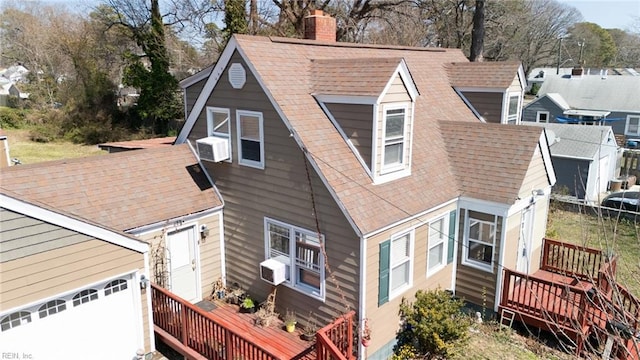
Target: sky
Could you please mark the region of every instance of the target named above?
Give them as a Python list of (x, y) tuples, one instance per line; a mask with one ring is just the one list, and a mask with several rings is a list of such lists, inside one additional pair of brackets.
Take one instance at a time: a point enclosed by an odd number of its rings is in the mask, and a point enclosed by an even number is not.
[(606, 29), (611, 28), (616, 28), (624, 30), (630, 28), (635, 18), (640, 18), (640, 0), (557, 0), (560, 2), (575, 7), (580, 11), (586, 22), (596, 23), (601, 27)]
[[(585, 21), (595, 23), (606, 29), (609, 28), (618, 28), (624, 30), (628, 30), (636, 18), (640, 18), (640, 0), (556, 0), (562, 3), (572, 6), (578, 9), (583, 16)], [(42, 2), (56, 4), (92, 4), (99, 3), (99, 0), (41, 0)], [(509, 0), (500, 0), (504, 2)]]

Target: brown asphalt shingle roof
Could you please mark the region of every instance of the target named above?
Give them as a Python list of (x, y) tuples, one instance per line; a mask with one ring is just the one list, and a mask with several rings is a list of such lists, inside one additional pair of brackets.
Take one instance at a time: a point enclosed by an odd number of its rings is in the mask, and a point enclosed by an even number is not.
[[(337, 199), (363, 234), (367, 234), (456, 198), (471, 184), (460, 180), (458, 170), (451, 170), (448, 139), (443, 138), (439, 128), (439, 120), (457, 121), (464, 131), (483, 127), (453, 89), (446, 69), (448, 64), (467, 61), (461, 50), (412, 48), (336, 43), (332, 45), (312, 41), (235, 35), (239, 48), (253, 66), (258, 77), (277, 104), (335, 194)], [(415, 108), (411, 175), (391, 182), (375, 185), (356, 157), (312, 95), (315, 90), (317, 74), (312, 71), (314, 60), (330, 58), (365, 70), (368, 64), (357, 60), (378, 58), (379, 64), (389, 59), (404, 59), (420, 94)], [(506, 137), (517, 135), (509, 126), (493, 129), (493, 141), (486, 145), (490, 154), (473, 153), (474, 165), (486, 167), (488, 173), (501, 171), (503, 165), (494, 161), (493, 152), (499, 152), (503, 147), (502, 143), (511, 141)], [(483, 195), (494, 200), (515, 197), (518, 191), (508, 194), (512, 187), (503, 188), (489, 184)], [(363, 92), (375, 93), (379, 86), (376, 80), (369, 85), (363, 84)], [(460, 141), (454, 150), (464, 154), (469, 144)], [(523, 174), (518, 173), (517, 181), (522, 181)], [(515, 70), (511, 72), (510, 82), (515, 75)], [(519, 135), (513, 141), (519, 141), (523, 138)], [(534, 136), (535, 143), (540, 136)]]
[(377, 97), (381, 94), (396, 69), (403, 59), (399, 58), (362, 58), (360, 59), (312, 59), (312, 74), (314, 75), (312, 79), (314, 83), (313, 92), (317, 94), (328, 95), (371, 96)]
[(145, 149), (161, 147), (170, 146), (175, 142), (176, 137), (163, 137), (159, 138), (146, 139), (117, 142), (104, 143), (97, 145), (101, 148), (112, 148), (131, 149), (129, 150), (138, 149)]
[(519, 126), (495, 124), (486, 124), (469, 126), (469, 124), (451, 121), (440, 121), (440, 128), (446, 143), (449, 156), (450, 163), (458, 179), (461, 183), (461, 196), (507, 204), (514, 204), (530, 164), (533, 158), (541, 133), (541, 129), (525, 126)]
[(452, 86), (457, 87), (499, 88), (504, 89), (509, 87), (517, 74), (520, 63), (516, 62), (458, 62), (446, 65), (447, 70)]
[(130, 151), (100, 156), (47, 162), (30, 165), (14, 166), (3, 170), (0, 174), (0, 191), (29, 202), (43, 203), (72, 215), (87, 219), (113, 229), (124, 231), (221, 206), (222, 202), (187, 144), (150, 149)]

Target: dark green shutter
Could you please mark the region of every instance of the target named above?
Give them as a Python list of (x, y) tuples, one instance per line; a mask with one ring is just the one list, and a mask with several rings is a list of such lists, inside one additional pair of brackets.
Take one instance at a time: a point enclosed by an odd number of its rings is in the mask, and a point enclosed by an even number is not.
[(389, 276), (390, 254), (390, 240), (380, 243), (379, 260), (379, 295), (378, 304), (379, 306), (389, 301)]
[(448, 242), (448, 249), (447, 264), (452, 263), (454, 258), (454, 245), (455, 241), (456, 219), (456, 212), (455, 210), (451, 212), (450, 213), (449, 223)]

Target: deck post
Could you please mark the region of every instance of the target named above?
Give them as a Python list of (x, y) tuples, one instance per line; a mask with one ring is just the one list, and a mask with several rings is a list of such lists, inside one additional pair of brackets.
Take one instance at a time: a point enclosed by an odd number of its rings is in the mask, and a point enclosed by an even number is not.
[(185, 304), (180, 304), (182, 322), (181, 320), (182, 325), (182, 329), (181, 338), (183, 345), (187, 346), (188, 348), (188, 324), (187, 307), (183, 305)]

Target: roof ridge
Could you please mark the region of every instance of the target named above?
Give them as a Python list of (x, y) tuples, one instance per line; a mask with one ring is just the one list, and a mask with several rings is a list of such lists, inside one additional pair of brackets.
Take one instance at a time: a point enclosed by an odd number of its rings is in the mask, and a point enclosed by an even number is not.
[(282, 43), (317, 46), (336, 47), (344, 47), (357, 48), (397, 50), (414, 51), (437, 52), (457, 51), (461, 49), (436, 48), (415, 47), (395, 45), (379, 44), (350, 43), (348, 42), (324, 42), (316, 40), (311, 40), (294, 38), (278, 37), (270, 37), (267, 38), (274, 43)]

